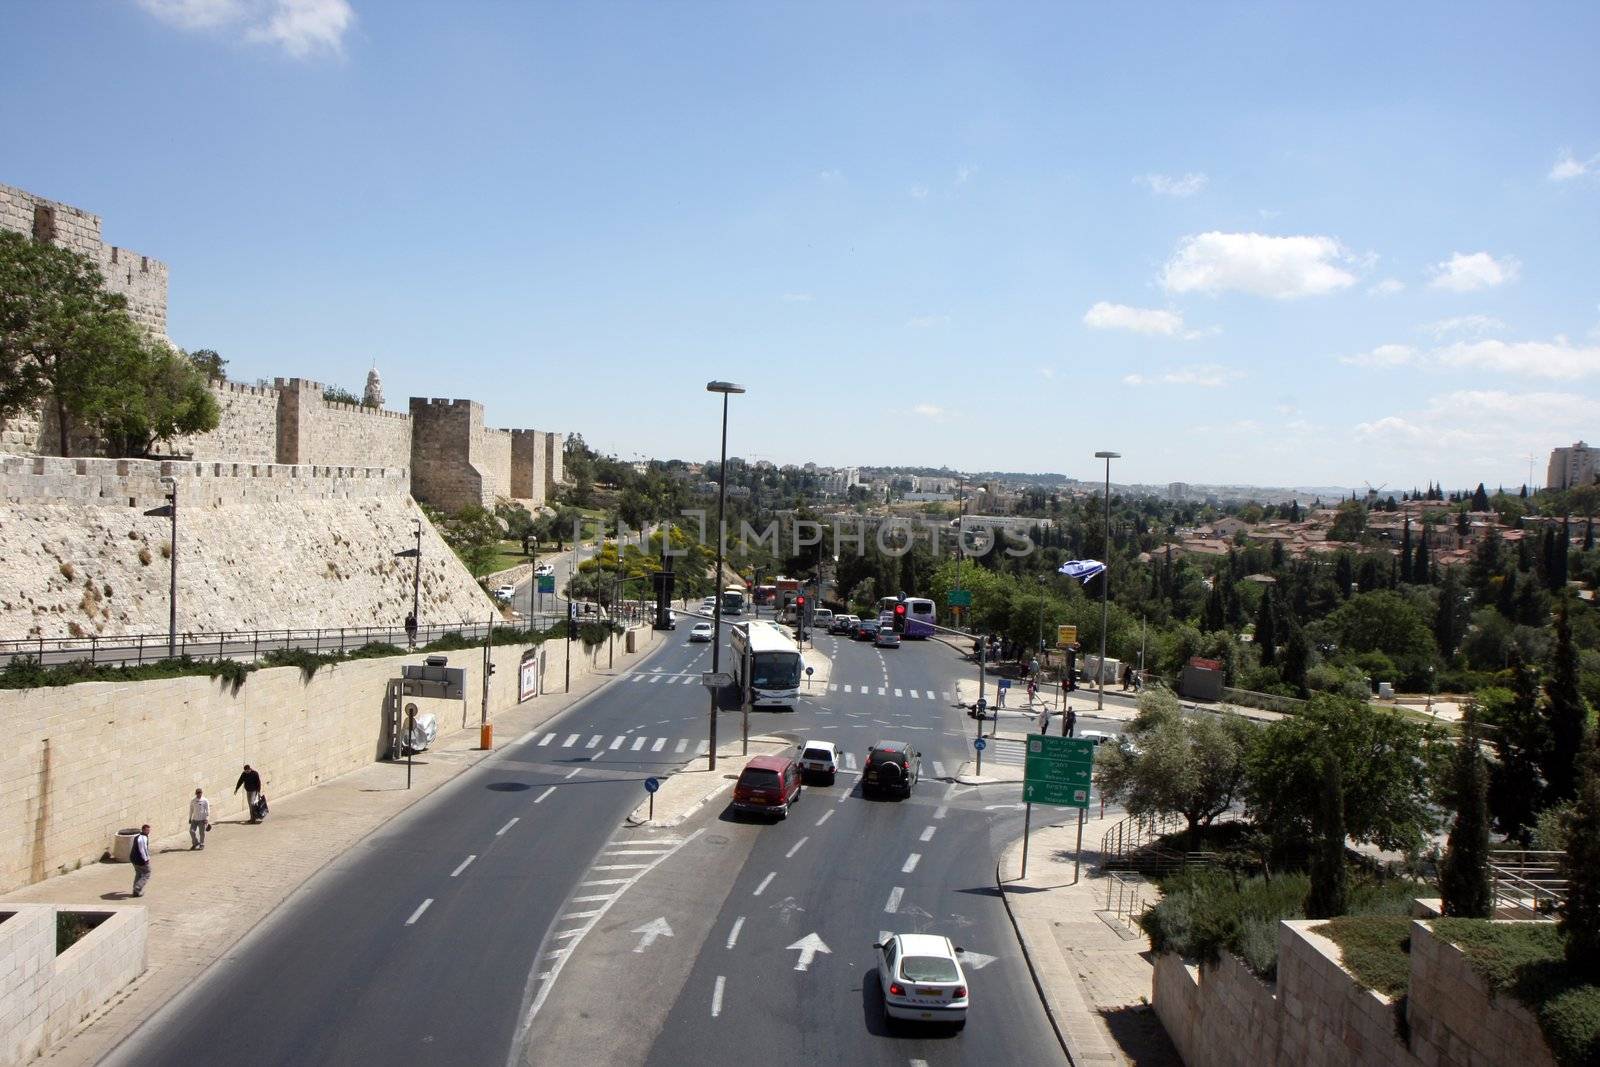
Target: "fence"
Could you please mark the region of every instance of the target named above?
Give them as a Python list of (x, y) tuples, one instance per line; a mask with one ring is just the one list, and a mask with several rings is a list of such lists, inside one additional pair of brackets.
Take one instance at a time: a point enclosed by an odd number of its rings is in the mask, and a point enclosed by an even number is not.
[(1497, 917), (1547, 918), (1555, 913), (1567, 896), (1567, 882), (1562, 870), (1565, 852), (1510, 849), (1491, 850), (1489, 864), (1494, 906)]
[(1151, 886), (1145, 875), (1134, 872), (1112, 872), (1107, 877), (1107, 900), (1105, 910), (1109, 912), (1132, 933), (1139, 932), (1139, 918), (1155, 903), (1146, 892)]

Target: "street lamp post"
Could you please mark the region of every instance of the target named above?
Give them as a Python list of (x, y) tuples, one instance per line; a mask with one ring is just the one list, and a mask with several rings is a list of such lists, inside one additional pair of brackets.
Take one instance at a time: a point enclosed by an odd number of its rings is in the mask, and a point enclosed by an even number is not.
[(413, 548), (394, 553), (395, 558), (412, 558), (414, 562), (413, 581), (413, 608), (410, 615), (411, 625), (408, 629), (407, 639), (414, 645), (417, 631), (420, 625), (419, 613), (420, 567), (422, 528), (421, 518), (415, 519), (415, 544)]
[(177, 578), (178, 558), (177, 521), (178, 503), (176, 478), (164, 475), (159, 480), (168, 486), (165, 505), (145, 512), (145, 516), (170, 518), (169, 631), (169, 658), (177, 658), (176, 628), (177, 616)]
[[(723, 557), (723, 529), (726, 487), (726, 453), (728, 401), (729, 394), (741, 394), (746, 391), (742, 386), (723, 381), (713, 381), (706, 384), (707, 391), (723, 395), (720, 451), (715, 562), (712, 673), (718, 673), (720, 668), (721, 624), (723, 599), (721, 592)], [(715, 771), (717, 755), (717, 693), (714, 688), (711, 693), (711, 703), (709, 725), (709, 769)]]
[(1100, 654), (1097, 672), (1099, 677), (1097, 700), (1097, 708), (1103, 709), (1105, 680), (1104, 662), (1106, 657), (1108, 616), (1108, 597), (1111, 560), (1110, 501), (1109, 490), (1109, 466), (1112, 459), (1121, 458), (1119, 453), (1108, 451), (1096, 451), (1095, 457), (1105, 459), (1105, 515), (1104, 538), (1105, 569), (1102, 573), (1102, 618)]

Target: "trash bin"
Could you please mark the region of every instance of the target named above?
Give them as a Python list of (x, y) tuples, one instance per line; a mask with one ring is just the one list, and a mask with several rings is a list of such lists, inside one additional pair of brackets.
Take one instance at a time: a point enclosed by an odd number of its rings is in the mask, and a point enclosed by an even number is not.
[(115, 834), (110, 854), (111, 862), (124, 863), (130, 862), (132, 848), (134, 840), (139, 834), (139, 828), (129, 828), (120, 830)]
[(483, 723), (480, 727), (480, 748), (487, 751), (493, 747), (493, 723)]
[(637, 632), (635, 629), (631, 628), (627, 630), (625, 637), (625, 652), (631, 654), (636, 652), (637, 644), (636, 640)]

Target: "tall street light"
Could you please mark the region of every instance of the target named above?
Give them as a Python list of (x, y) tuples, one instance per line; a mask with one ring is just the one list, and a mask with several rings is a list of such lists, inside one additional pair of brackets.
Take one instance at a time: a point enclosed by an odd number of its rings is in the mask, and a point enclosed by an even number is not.
[[(723, 560), (723, 530), (726, 484), (726, 453), (728, 398), (730, 394), (742, 394), (746, 391), (742, 386), (723, 381), (712, 381), (707, 384), (706, 391), (723, 395), (720, 451), (715, 563), (712, 674), (718, 673), (720, 668), (721, 626), (723, 599), (721, 591)], [(709, 727), (709, 769), (715, 771), (717, 754), (717, 723), (718, 707), (717, 692), (714, 688), (711, 692), (711, 703)]]
[(420, 608), (420, 568), (422, 529), (421, 518), (415, 519), (415, 547), (394, 553), (395, 558), (412, 558), (414, 563), (413, 572), (413, 608), (410, 616), (413, 626), (407, 637), (414, 644), (417, 630), (420, 626), (419, 612)]
[(177, 515), (178, 511), (177, 480), (173, 477), (163, 476), (159, 480), (169, 487), (165, 497), (167, 503), (160, 507), (146, 511), (144, 515), (152, 517), (166, 517), (170, 519), (170, 534), (169, 615), (169, 658), (177, 658), (176, 632), (178, 587), (177, 581), (178, 565)]
[(1097, 708), (1103, 709), (1104, 705), (1105, 673), (1104, 666), (1107, 644), (1109, 578), (1111, 562), (1110, 502), (1109, 489), (1109, 466), (1112, 459), (1121, 458), (1120, 454), (1112, 451), (1096, 451), (1095, 457), (1105, 459), (1105, 516), (1104, 539), (1105, 569), (1102, 573), (1102, 619), (1100, 653), (1097, 673), (1099, 677)]

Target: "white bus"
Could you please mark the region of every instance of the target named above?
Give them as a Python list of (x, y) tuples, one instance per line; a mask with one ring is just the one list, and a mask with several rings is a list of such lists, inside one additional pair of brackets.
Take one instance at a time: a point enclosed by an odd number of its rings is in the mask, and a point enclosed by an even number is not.
[(744, 589), (737, 587), (730, 587), (723, 590), (722, 595), (722, 615), (727, 616), (739, 616), (743, 614), (746, 602), (746, 593)]
[(937, 622), (937, 614), (934, 602), (930, 599), (918, 597), (884, 597), (878, 603), (879, 618), (881, 625), (894, 625), (897, 606), (903, 604), (906, 608), (902, 632), (903, 638), (920, 639), (932, 636)]
[(731, 638), (737, 680), (741, 687), (749, 686), (751, 707), (761, 704), (792, 704), (798, 697), (803, 669), (801, 654), (789, 633), (771, 622), (752, 621), (733, 627)]

